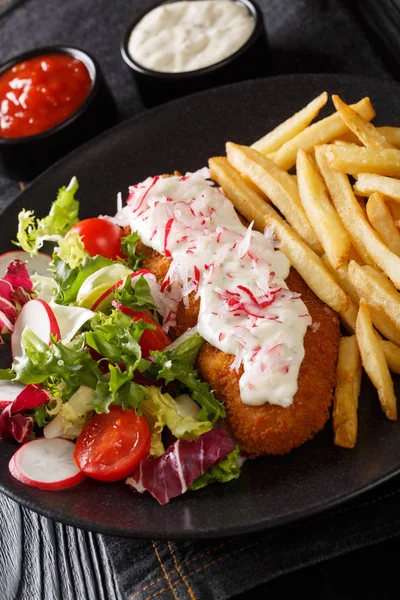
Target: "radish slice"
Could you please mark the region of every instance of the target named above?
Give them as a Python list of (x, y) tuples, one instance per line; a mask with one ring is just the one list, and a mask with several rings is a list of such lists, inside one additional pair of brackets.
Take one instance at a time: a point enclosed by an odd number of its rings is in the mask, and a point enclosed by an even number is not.
[(88, 320), (95, 316), (95, 313), (85, 308), (80, 307), (60, 305), (54, 302), (50, 302), (49, 305), (55, 316), (59, 327), (61, 339), (62, 339), (63, 343), (68, 343)]
[(76, 485), (82, 482), (86, 477), (79, 469), (75, 463), (73, 457), (75, 445), (70, 441), (58, 438), (49, 440), (44, 438), (39, 438), (23, 445), (12, 457), (9, 464), (9, 469), (11, 473), (16, 479), (25, 484), (44, 490), (59, 490), (68, 488)]
[(27, 269), (30, 274), (36, 273), (40, 275), (49, 275), (48, 268), (52, 258), (48, 255), (40, 252), (34, 256), (30, 256), (29, 252), (21, 251), (11, 251), (0, 255), (0, 273), (5, 272), (10, 262), (15, 260), (19, 260), (27, 262)]
[(21, 339), (25, 327), (29, 327), (40, 339), (49, 344), (51, 343), (51, 334), (59, 340), (61, 338), (60, 331), (55, 315), (51, 308), (44, 300), (38, 299), (34, 299), (27, 302), (22, 308), (16, 320), (11, 338), (11, 348), (13, 359), (23, 354)]
[(7, 406), (12, 403), (21, 392), (25, 389), (25, 385), (18, 383), (14, 383), (10, 381), (0, 381), (0, 410), (3, 410)]

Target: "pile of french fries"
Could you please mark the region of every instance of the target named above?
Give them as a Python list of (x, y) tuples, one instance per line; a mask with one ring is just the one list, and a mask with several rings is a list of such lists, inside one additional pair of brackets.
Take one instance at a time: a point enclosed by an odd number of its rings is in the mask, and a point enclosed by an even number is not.
[(249, 147), (229, 142), (226, 146), (226, 157), (213, 157), (209, 162), (212, 177), (220, 186), (239, 212), (261, 232), (270, 226), (281, 245), (280, 249), (318, 297), (337, 312), (349, 335), (341, 337), (337, 368), (337, 381), (333, 413), (334, 440), (336, 445), (346, 448), (354, 447), (357, 440), (357, 412), (363, 367), (377, 390), (382, 410), (390, 420), (397, 420), (397, 403), (390, 371), (400, 374), (400, 228), (400, 127), (375, 127), (371, 122), (376, 113), (369, 98), (364, 98), (353, 105), (348, 105), (337, 95), (331, 96), (336, 113), (312, 123), (328, 100), (328, 94), (324, 92), (305, 107)]

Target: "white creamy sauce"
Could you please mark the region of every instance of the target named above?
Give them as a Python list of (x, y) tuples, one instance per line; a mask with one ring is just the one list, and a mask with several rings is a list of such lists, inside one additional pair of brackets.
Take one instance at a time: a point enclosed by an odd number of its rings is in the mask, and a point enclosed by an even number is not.
[(191, 0), (170, 3), (159, 6), (147, 13), (133, 29), (128, 44), (128, 51), (132, 58), (142, 66), (155, 71), (170, 73), (186, 72), (200, 69), (217, 63), (229, 57), (245, 44), (253, 32), (255, 24), (254, 19), (245, 6), (232, 0)]
[(200, 309), (197, 329), (204, 339), (221, 351), (236, 356), (231, 368), (238, 370), (243, 364), (244, 372), (240, 379), (241, 400), (248, 405), (261, 405), (267, 402), (285, 407), (290, 405), (297, 390), (298, 372), (304, 356), (304, 336), (311, 319), (305, 305), (298, 294), (289, 291), (284, 281), (289, 272), (289, 262), (281, 252), (274, 249), (272, 236), (253, 231), (251, 226), (247, 229), (240, 221), (230, 201), (205, 178), (210, 175), (206, 168), (196, 173), (166, 178), (159, 177), (149, 178), (131, 188), (127, 204), (116, 216), (116, 222), (127, 224), (141, 236), (142, 242), (172, 260), (163, 287), (171, 289), (169, 306), (163, 319), (166, 329), (176, 323), (176, 306), (182, 299), (187, 304), (189, 295), (193, 290), (200, 298)]

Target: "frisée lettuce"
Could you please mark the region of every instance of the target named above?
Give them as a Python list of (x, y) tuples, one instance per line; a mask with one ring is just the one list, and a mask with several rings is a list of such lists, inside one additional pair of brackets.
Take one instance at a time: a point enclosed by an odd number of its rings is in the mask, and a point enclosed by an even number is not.
[(142, 412), (149, 423), (152, 434), (150, 456), (161, 456), (165, 451), (162, 439), (162, 432), (165, 426), (169, 429), (174, 436), (179, 439), (194, 439), (212, 428), (212, 423), (208, 421), (199, 421), (192, 417), (179, 414), (179, 406), (171, 395), (167, 393), (161, 393), (160, 389), (154, 386), (146, 387), (146, 398), (142, 405)]
[(153, 363), (149, 369), (149, 372), (158, 379), (163, 379), (168, 383), (174, 380), (178, 381), (186, 388), (190, 390), (190, 394), (194, 401), (198, 403), (200, 407), (200, 411), (198, 417), (198, 421), (205, 421), (209, 420), (214, 424), (220, 419), (225, 417), (225, 411), (224, 407), (215, 397), (209, 385), (201, 379), (198, 372), (193, 365), (200, 349), (204, 342), (203, 338), (197, 333), (194, 334), (171, 349), (167, 348), (160, 351), (151, 352), (151, 356)]
[(67, 232), (78, 220), (79, 202), (74, 198), (79, 186), (77, 178), (73, 177), (68, 186), (60, 188), (56, 199), (53, 203), (50, 210), (49, 215), (41, 219), (36, 218), (33, 210), (23, 210), (19, 213), (18, 218), (17, 246), (30, 253), (35, 255), (42, 246), (44, 241), (49, 240), (57, 240), (59, 236), (64, 236)]

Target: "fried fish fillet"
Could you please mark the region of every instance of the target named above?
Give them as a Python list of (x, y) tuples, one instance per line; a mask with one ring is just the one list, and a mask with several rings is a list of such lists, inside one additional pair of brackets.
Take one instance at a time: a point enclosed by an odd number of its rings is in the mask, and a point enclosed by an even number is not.
[(212, 385), (218, 398), (224, 400), (227, 413), (227, 423), (242, 451), (253, 457), (264, 454), (285, 454), (312, 438), (323, 428), (329, 417), (329, 411), (333, 398), (340, 333), (339, 321), (335, 313), (316, 297), (296, 271), (292, 269), (286, 281), (290, 290), (301, 294), (312, 318), (313, 325), (308, 328), (304, 339), (305, 357), (300, 368), (298, 382), (298, 390), (291, 406), (285, 408), (267, 403), (261, 406), (248, 406), (242, 402), (239, 389), (239, 379), (243, 371), (237, 372), (228, 370), (234, 358), (207, 344), (200, 350), (198, 360), (199, 368), (204, 379)]
[[(297, 272), (292, 268), (286, 281), (289, 289), (300, 294), (310, 313), (313, 323), (308, 329), (304, 338), (305, 356), (299, 371), (298, 390), (290, 407), (285, 408), (267, 403), (261, 406), (250, 406), (243, 403), (240, 396), (239, 381), (242, 372), (229, 371), (234, 358), (207, 343), (201, 349), (198, 358), (198, 365), (203, 378), (212, 385), (217, 397), (225, 403), (227, 415), (226, 423), (243, 451), (253, 457), (265, 454), (285, 454), (315, 436), (324, 426), (329, 417), (329, 411), (333, 398), (333, 392), (340, 335), (339, 321), (335, 313), (317, 298)], [(182, 302), (179, 307), (175, 332), (176, 337), (197, 323), (200, 301), (195, 299), (193, 293), (189, 298), (189, 307), (185, 308)], [(162, 282), (169, 268), (169, 260), (154, 251), (146, 248), (144, 266), (154, 272), (159, 282)]]

